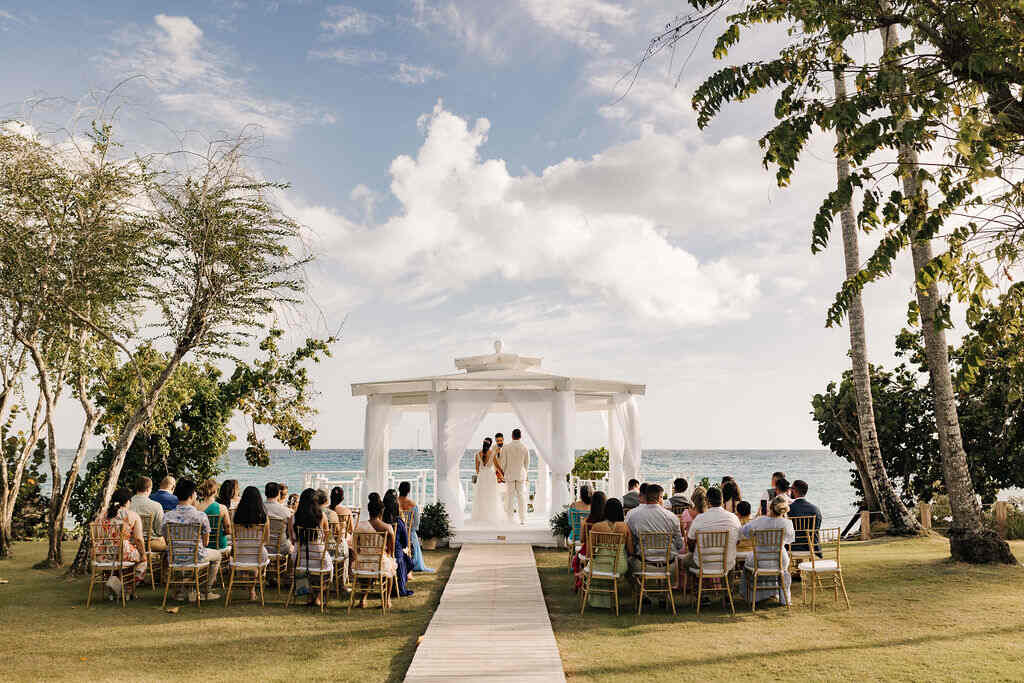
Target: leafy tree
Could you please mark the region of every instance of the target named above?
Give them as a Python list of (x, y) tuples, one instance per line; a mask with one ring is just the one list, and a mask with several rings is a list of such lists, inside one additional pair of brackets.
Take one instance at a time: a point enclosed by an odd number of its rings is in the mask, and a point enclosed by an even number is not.
[(580, 457), (576, 459), (572, 472), (573, 475), (582, 479), (592, 479), (595, 472), (607, 473), (609, 470), (609, 453), (606, 447), (603, 446), (589, 450)]

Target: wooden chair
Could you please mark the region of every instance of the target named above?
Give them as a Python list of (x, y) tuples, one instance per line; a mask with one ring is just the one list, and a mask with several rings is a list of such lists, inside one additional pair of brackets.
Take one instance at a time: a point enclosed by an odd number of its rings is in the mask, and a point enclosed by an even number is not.
[(292, 580), (285, 606), (289, 606), (295, 594), (296, 584), (296, 575), (305, 572), (310, 580), (310, 591), (314, 590), (313, 581), (316, 580), (316, 590), (319, 596), (321, 614), (325, 613), (327, 600), (330, 594), (330, 583), (333, 572), (333, 564), (327, 549), (327, 532), (321, 528), (314, 528), (296, 527), (295, 532), (297, 540), (296, 557), (292, 572)]
[(90, 580), (87, 598), (87, 607), (91, 606), (91, 596), (94, 586), (98, 583), (103, 584), (113, 575), (121, 581), (120, 599), (122, 607), (126, 606), (128, 587), (134, 580), (134, 570), (137, 563), (125, 559), (124, 552), (126, 537), (124, 525), (112, 524), (93, 523), (89, 524), (91, 540), (91, 567)]
[(790, 609), (790, 600), (785, 598), (785, 589), (782, 574), (788, 570), (782, 566), (782, 561), (784, 529), (761, 529), (753, 531), (753, 559), (745, 565), (743, 570), (748, 578), (748, 600), (751, 604), (752, 612), (756, 611), (757, 597), (758, 590), (761, 586), (759, 579), (763, 578), (774, 578), (776, 591), (780, 602), (785, 602), (786, 606)]
[[(616, 616), (619, 616), (618, 582), (624, 576), (626, 569), (624, 556), (620, 557), (625, 541), (623, 534), (591, 531), (589, 539), (592, 557), (583, 571), (581, 596), (582, 594), (581, 617), (584, 613), (590, 593), (610, 593), (613, 597)], [(611, 582), (611, 589), (596, 587), (594, 581)]]
[(140, 515), (144, 540), (147, 563), (147, 569), (151, 582), (151, 586), (155, 591), (155, 573), (160, 572), (162, 577), (162, 554), (151, 549), (151, 539), (154, 535), (153, 523), (154, 515), (147, 513)]
[(162, 606), (166, 606), (167, 597), (172, 585), (181, 586), (187, 592), (192, 590), (196, 591), (197, 607), (201, 607), (201, 602), (206, 591), (202, 583), (207, 583), (210, 561), (201, 559), (202, 538), (203, 528), (199, 523), (186, 524), (167, 522), (165, 526), (165, 540), (168, 546), (168, 567)]
[(264, 539), (266, 531), (266, 524), (251, 526), (242, 526), (233, 529), (233, 552), (229, 559), (230, 571), (225, 598), (225, 607), (229, 606), (233, 589), (236, 585), (240, 587), (255, 587), (259, 595), (261, 606), (265, 606), (264, 593), (265, 572), (270, 560), (264, 550)]
[(638, 592), (636, 600), (638, 616), (642, 611), (643, 598), (646, 594), (667, 593), (667, 600), (671, 607), (673, 614), (676, 615), (672, 585), (671, 571), (672, 567), (671, 553), (672, 549), (672, 534), (661, 532), (640, 532), (639, 539), (641, 562), (640, 571), (633, 574)]
[(281, 592), (282, 577), (288, 575), (289, 555), (286, 544), (287, 536), (287, 520), (275, 518), (268, 518), (268, 540), (266, 545), (268, 552), (269, 563), (266, 572), (275, 575), (277, 592), (279, 597)]
[(352, 515), (353, 521), (352, 527), (355, 528), (359, 523), (361, 515), (361, 507), (349, 507)]
[[(812, 549), (820, 549), (817, 538), (816, 525), (816, 516), (798, 516), (789, 518), (793, 525), (796, 539), (789, 550), (791, 573), (795, 574), (799, 571), (798, 566), (802, 561), (811, 559)], [(804, 543), (809, 531), (814, 539), (814, 543)]]
[[(727, 562), (729, 545), (736, 542), (733, 533), (729, 531), (698, 531), (696, 535), (696, 552), (698, 567), (690, 567), (684, 579), (684, 590), (685, 592), (689, 574), (693, 574), (697, 579), (696, 612), (699, 617), (703, 592), (726, 592), (729, 600), (731, 612), (735, 616), (735, 611), (729, 577)], [(705, 588), (705, 579), (717, 581), (718, 585)]]
[(567, 511), (568, 519), (570, 527), (570, 534), (567, 540), (569, 554), (568, 559), (569, 572), (572, 573), (572, 560), (575, 554), (579, 551), (583, 544), (582, 530), (584, 518), (587, 516), (587, 512), (570, 506)]
[[(838, 527), (832, 528), (821, 528), (817, 533), (823, 557), (819, 559), (812, 553), (809, 560), (800, 563), (798, 568), (801, 574), (802, 598), (806, 602), (806, 584), (809, 579), (812, 587), (811, 606), (813, 611), (815, 607), (817, 589), (820, 584), (825, 589), (830, 584), (834, 591), (835, 604), (839, 602), (839, 593), (841, 589), (848, 610), (850, 603), (842, 574), (840, 555), (841, 531)], [(812, 534), (808, 532), (807, 537), (809, 543), (813, 542)], [(834, 559), (828, 558), (833, 554)]]
[(356, 553), (356, 558), (353, 570), (353, 584), (350, 597), (349, 613), (354, 605), (356, 593), (362, 592), (368, 595), (372, 592), (379, 592), (381, 603), (382, 613), (387, 614), (387, 598), (390, 593), (394, 577), (384, 571), (384, 557), (386, 550), (386, 533), (382, 531), (369, 532), (365, 531), (359, 531), (354, 534), (354, 542)]
[(348, 540), (353, 532), (352, 515), (339, 515), (339, 522), (331, 525), (336, 548), (332, 553), (335, 571), (334, 578), (336, 594), (340, 600), (342, 587), (349, 588), (349, 549)]
[(406, 555), (412, 556), (412, 544), (411, 540), (413, 531), (412, 526), (414, 514), (413, 509), (411, 508), (405, 510), (400, 510), (400, 517), (406, 527), (408, 541), (405, 549)]
[(231, 545), (229, 544), (223, 549), (219, 548), (219, 540), (222, 532), (223, 524), (223, 518), (219, 515), (211, 515), (207, 515), (210, 525), (210, 532), (207, 547), (211, 549), (218, 549), (221, 553), (222, 561), (219, 567), (218, 573), (218, 577), (222, 590), (226, 585), (224, 575), (227, 571), (227, 567), (224, 561), (230, 556), (231, 550)]

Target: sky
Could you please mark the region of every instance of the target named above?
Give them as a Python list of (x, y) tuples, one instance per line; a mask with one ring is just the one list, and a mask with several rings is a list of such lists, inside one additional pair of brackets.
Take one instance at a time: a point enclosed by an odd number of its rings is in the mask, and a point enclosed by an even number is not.
[[(758, 139), (774, 120), (769, 96), (731, 105), (707, 129), (699, 130), (689, 101), (695, 86), (722, 64), (710, 59), (714, 31), (652, 60), (632, 80), (630, 73), (652, 36), (686, 9), (685, 2), (596, 0), (384, 0), (335, 4), (313, 0), (273, 1), (29, 3), (0, 0), (0, 116), (52, 120), (113, 90), (120, 135), (132, 149), (170, 149), (226, 135), (257, 135), (261, 144), (253, 162), (266, 177), (291, 183), (278, 199), (284, 210), (302, 223), (316, 260), (308, 269), (309, 304), (287, 318), (290, 342), (342, 328), (332, 359), (315, 367), (317, 448), (361, 447), (364, 399), (351, 397), (350, 383), (453, 372), (452, 358), (487, 353), (498, 338), (509, 352), (543, 357), (543, 370), (647, 384), (641, 415), (644, 448), (771, 449), (819, 447), (809, 399), (848, 368), (848, 329), (824, 327), (825, 313), (843, 279), (841, 241), (816, 256), (810, 252), (810, 224), (820, 201), (836, 181), (831, 140), (818, 136), (790, 185), (782, 190), (762, 164)], [(893, 337), (905, 323), (912, 275), (904, 258), (891, 279), (869, 287), (865, 300), (871, 361), (892, 366)], [(391, 444), (397, 449), (430, 444), (424, 417), (409, 417), (398, 427)], [(781, 36), (767, 29), (743, 43), (735, 59), (771, 54)], [(74, 447), (82, 420), (70, 400), (59, 419), (58, 445)], [(577, 447), (601, 446), (606, 440), (599, 418), (580, 418)], [(479, 430), (511, 429), (508, 416), (493, 416)]]

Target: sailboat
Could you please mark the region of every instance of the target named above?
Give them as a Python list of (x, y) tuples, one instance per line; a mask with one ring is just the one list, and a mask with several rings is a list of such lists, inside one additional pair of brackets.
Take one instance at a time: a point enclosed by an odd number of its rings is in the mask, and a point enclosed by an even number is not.
[(428, 450), (420, 448), (420, 440), (421, 430), (417, 428), (416, 447), (415, 452), (420, 453), (428, 453)]

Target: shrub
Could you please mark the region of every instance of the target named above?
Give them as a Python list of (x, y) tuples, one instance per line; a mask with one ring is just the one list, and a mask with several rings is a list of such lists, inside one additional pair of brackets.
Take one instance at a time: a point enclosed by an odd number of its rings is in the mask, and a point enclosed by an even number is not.
[(568, 538), (571, 534), (572, 529), (569, 520), (567, 510), (563, 509), (561, 512), (551, 517), (549, 521), (551, 531), (553, 536), (564, 538)]
[(426, 505), (423, 509), (418, 530), (418, 536), (422, 539), (444, 539), (450, 537), (450, 518), (443, 503), (439, 501), (434, 503)]
[(607, 448), (601, 447), (589, 450), (576, 460), (575, 464), (572, 471), (573, 475), (581, 479), (594, 479), (593, 472), (607, 472), (609, 469), (609, 454)]

